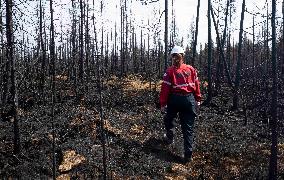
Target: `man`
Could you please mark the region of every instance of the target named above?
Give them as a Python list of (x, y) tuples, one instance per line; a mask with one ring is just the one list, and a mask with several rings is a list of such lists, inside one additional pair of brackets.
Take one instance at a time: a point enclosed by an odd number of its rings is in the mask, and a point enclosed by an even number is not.
[(161, 111), (166, 113), (164, 119), (164, 123), (166, 131), (166, 134), (164, 134), (164, 141), (168, 144), (173, 143), (174, 133), (173, 135), (174, 125), (174, 118), (179, 114), (180, 121), (183, 135), (184, 143), (184, 163), (190, 162), (192, 154), (193, 132), (194, 120), (197, 115), (196, 110), (196, 106), (199, 106), (201, 101), (200, 84), (198, 79), (196, 70), (192, 66), (184, 64), (184, 52), (183, 48), (179, 46), (175, 46), (171, 51), (172, 65), (166, 71), (163, 78), (163, 82), (161, 88), (160, 97)]

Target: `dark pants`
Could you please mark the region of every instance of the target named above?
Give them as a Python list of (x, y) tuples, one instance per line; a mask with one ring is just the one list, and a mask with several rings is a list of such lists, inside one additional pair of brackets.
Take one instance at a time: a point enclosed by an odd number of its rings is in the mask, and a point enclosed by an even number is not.
[(167, 112), (164, 118), (164, 122), (167, 135), (168, 139), (173, 139), (173, 130), (175, 126), (174, 118), (175, 119), (178, 113), (179, 115), (180, 121), (183, 135), (184, 143), (184, 150), (185, 156), (187, 156), (191, 157), (192, 153), (193, 136), (193, 132), (194, 122), (196, 116), (195, 100), (193, 94), (189, 94), (188, 96), (173, 95), (173, 94), (169, 96), (167, 107)]

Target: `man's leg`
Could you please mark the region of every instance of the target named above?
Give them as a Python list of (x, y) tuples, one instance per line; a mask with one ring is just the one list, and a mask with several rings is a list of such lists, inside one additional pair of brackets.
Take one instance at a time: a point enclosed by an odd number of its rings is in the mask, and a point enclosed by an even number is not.
[(166, 137), (165, 137), (168, 144), (171, 144), (173, 141), (174, 135), (175, 119), (177, 115), (177, 113), (174, 109), (170, 108), (168, 108), (165, 116), (164, 117), (164, 122), (166, 133)]
[(190, 161), (192, 154), (193, 136), (193, 132), (195, 116), (196, 115), (191, 112), (182, 112), (178, 115), (180, 115), (180, 119), (183, 136), (184, 142), (184, 157), (186, 161)]

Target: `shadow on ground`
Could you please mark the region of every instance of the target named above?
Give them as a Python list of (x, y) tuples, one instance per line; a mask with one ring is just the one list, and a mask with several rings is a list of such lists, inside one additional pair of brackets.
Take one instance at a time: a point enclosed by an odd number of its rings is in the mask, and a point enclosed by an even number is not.
[(175, 163), (182, 163), (183, 158), (175, 154), (169, 149), (168, 145), (165, 144), (162, 139), (159, 139), (155, 137), (152, 137), (143, 143), (143, 148), (142, 148), (145, 153), (150, 153), (156, 157), (157, 158), (168, 162)]

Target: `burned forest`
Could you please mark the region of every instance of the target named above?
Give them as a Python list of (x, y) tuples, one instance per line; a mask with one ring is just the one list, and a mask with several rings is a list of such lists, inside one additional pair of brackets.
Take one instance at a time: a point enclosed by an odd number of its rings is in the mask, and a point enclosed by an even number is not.
[[(284, 0), (267, 0), (250, 1), (246, 0), (186, 0), (82, 0), (0, 0), (0, 174), (0, 179), (127, 179), (178, 179), (284, 179)], [(183, 149), (183, 136), (178, 117), (173, 144), (166, 145), (161, 142), (165, 129), (159, 99), (164, 72), (171, 64), (171, 49), (176, 45), (185, 48), (184, 61), (197, 69), (202, 98), (194, 124), (194, 137), (192, 161), (186, 164), (182, 163)], [(181, 18), (181, 12), (192, 12), (192, 17)], [(188, 3), (184, 8), (181, 3)]]

